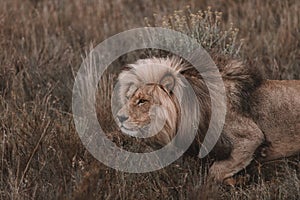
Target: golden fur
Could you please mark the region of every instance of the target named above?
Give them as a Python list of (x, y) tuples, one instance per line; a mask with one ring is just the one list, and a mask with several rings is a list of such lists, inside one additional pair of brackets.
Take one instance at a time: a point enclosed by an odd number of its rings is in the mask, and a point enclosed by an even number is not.
[[(300, 81), (267, 81), (262, 79), (260, 73), (254, 68), (237, 61), (232, 61), (220, 66), (219, 69), (225, 85), (227, 97), (227, 113), (224, 127), (222, 133), (210, 155), (215, 161), (209, 172), (211, 178), (221, 182), (237, 173), (244, 168), (253, 160), (254, 154), (263, 146), (264, 151), (260, 153), (259, 159), (264, 161), (293, 155), (300, 152)], [(200, 119), (198, 127), (198, 133), (192, 146), (199, 150), (209, 124), (211, 113), (210, 97), (204, 81), (197, 71), (188, 64), (175, 57), (170, 58), (155, 58), (139, 60), (135, 64), (128, 65), (129, 70), (125, 70), (119, 75), (120, 87), (120, 99), (123, 106), (118, 113), (119, 125), (123, 131), (130, 135), (146, 137), (153, 136), (156, 142), (162, 145), (169, 143), (178, 130), (179, 124), (183, 124), (184, 129), (189, 130), (194, 120)], [(187, 99), (186, 80), (190, 83), (197, 97), (196, 99)], [(185, 135), (181, 135), (180, 140), (189, 137), (189, 132), (182, 130)], [(196, 108), (200, 109), (200, 113), (195, 112)]]

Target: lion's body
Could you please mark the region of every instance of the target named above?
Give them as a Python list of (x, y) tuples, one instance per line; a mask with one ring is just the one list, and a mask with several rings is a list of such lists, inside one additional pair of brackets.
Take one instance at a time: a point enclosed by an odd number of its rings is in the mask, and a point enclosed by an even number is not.
[(299, 152), (300, 148), (300, 81), (282, 81), (268, 80), (261, 85), (252, 95), (250, 100), (251, 104), (251, 115), (254, 121), (260, 128), (264, 134), (269, 147), (266, 152), (266, 157), (262, 160), (270, 160), (293, 155)]
[[(264, 81), (254, 67), (244, 66), (241, 62), (233, 61), (219, 68), (225, 86), (227, 99), (227, 112), (223, 131), (212, 152), (216, 159), (210, 170), (210, 176), (218, 181), (223, 181), (232, 176), (247, 166), (253, 159), (254, 154), (260, 146), (265, 145), (260, 157), (262, 161), (290, 156), (300, 152), (300, 81)], [(195, 144), (200, 147), (207, 130), (211, 115), (211, 101), (208, 90), (202, 78), (197, 71), (178, 59), (154, 58), (152, 59), (139, 60), (136, 64), (129, 65), (130, 71), (123, 71), (119, 77), (120, 85), (120, 98), (123, 105), (118, 114), (119, 124), (122, 130), (133, 136), (138, 134), (150, 133), (160, 131), (154, 137), (160, 145), (164, 145), (171, 141), (178, 130), (178, 126), (181, 122), (187, 130), (193, 126), (193, 120), (200, 120)], [(191, 84), (198, 99), (188, 99), (188, 94), (183, 77)], [(189, 131), (184, 131), (183, 139), (189, 136)], [(162, 107), (153, 109), (154, 104)], [(201, 108), (198, 114), (196, 108)], [(180, 96), (178, 100), (174, 94)], [(183, 109), (190, 109), (186, 113)]]

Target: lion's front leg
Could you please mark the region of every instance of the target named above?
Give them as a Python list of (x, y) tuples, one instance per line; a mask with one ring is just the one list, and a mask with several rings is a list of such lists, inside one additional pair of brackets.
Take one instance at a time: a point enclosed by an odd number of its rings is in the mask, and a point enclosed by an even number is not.
[(251, 148), (248, 146), (243, 147), (245, 148), (240, 148), (234, 149), (229, 159), (221, 161), (217, 161), (213, 163), (209, 170), (209, 179), (212, 180), (222, 183), (227, 178), (231, 177), (249, 165), (253, 158), (253, 153), (255, 150), (259, 145), (259, 144), (254, 146), (254, 144)]
[(225, 125), (224, 130), (229, 136), (233, 143), (233, 148), (229, 158), (225, 160), (219, 161), (214, 162), (209, 171), (209, 179), (211, 179), (221, 183), (226, 179), (234, 175), (249, 165), (253, 158), (254, 153), (259, 146), (261, 145), (264, 140), (264, 136), (262, 132), (252, 120), (248, 118), (244, 117), (238, 117), (230, 120), (230, 125)]

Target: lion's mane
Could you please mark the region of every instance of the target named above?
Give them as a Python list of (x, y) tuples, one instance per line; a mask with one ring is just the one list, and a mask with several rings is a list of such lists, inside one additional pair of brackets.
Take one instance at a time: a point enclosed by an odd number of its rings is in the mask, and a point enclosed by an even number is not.
[[(178, 124), (181, 123), (182, 127), (180, 140), (184, 140), (185, 137), (189, 137), (189, 132), (192, 121), (199, 120), (198, 130), (196, 138), (190, 148), (191, 152), (199, 151), (209, 124), (211, 113), (211, 99), (206, 84), (198, 71), (187, 62), (177, 57), (171, 57), (169, 58), (157, 58), (141, 59), (134, 63), (127, 66), (128, 70), (124, 70), (119, 77), (120, 87), (119, 94), (121, 103), (125, 105), (127, 92), (133, 85), (137, 88), (148, 83), (160, 84), (162, 79), (168, 75), (172, 77), (175, 81), (172, 94), (177, 94), (178, 99), (174, 96), (170, 96), (177, 106), (180, 104), (181, 108), (177, 108), (170, 117), (175, 114), (176, 123), (172, 123), (170, 118), (169, 126), (174, 127), (166, 127), (162, 132), (163, 137), (158, 137), (157, 140), (163, 140), (174, 137), (174, 133), (170, 130), (179, 128)], [(216, 63), (224, 82), (227, 96), (227, 107), (241, 113), (247, 112), (248, 109), (247, 100), (253, 90), (260, 85), (262, 78), (259, 72), (255, 68), (236, 60), (232, 61), (224, 59), (220, 60)], [(219, 138), (214, 148), (209, 154), (218, 160), (226, 159), (230, 155), (232, 148), (232, 144), (224, 131)], [(186, 80), (191, 85), (198, 99), (187, 99), (191, 96), (186, 88)], [(157, 141), (161, 144), (167, 141)], [(199, 107), (200, 113), (195, 112), (197, 111)], [(140, 66), (150, 66), (146, 68)], [(182, 116), (180, 119), (178, 115)]]

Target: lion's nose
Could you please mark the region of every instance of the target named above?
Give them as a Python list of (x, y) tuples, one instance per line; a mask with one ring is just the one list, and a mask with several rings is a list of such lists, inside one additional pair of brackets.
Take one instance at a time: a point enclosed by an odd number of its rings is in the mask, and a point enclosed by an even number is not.
[(118, 115), (117, 117), (118, 119), (121, 123), (127, 120), (129, 118), (126, 116), (122, 115)]

